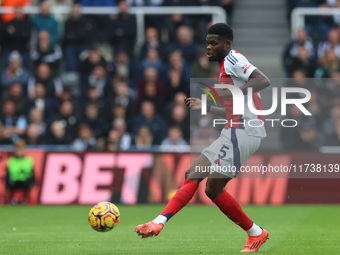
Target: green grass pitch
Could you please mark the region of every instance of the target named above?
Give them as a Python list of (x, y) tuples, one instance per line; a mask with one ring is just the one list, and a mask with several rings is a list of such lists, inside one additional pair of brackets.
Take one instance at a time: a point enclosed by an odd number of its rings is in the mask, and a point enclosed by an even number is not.
[[(150, 205), (128, 206), (118, 205), (121, 212), (121, 219), (116, 228), (109, 232), (103, 233), (98, 233), (90, 228), (87, 218), (90, 206), (34, 206), (30, 207), (16, 206), (6, 206), (0, 207), (0, 255), (39, 254), (96, 254), (100, 255), (109, 254), (239, 254), (245, 243), (247, 236), (240, 228), (226, 218), (215, 206), (188, 206), (167, 223), (161, 234), (154, 238), (142, 239), (133, 231), (135, 226), (153, 219), (162, 209), (163, 205)], [(321, 255), (340, 254), (340, 206), (310, 206), (244, 206), (243, 208), (256, 223), (269, 231), (270, 238), (259, 250), (258, 254), (304, 254), (309, 255), (314, 254)]]

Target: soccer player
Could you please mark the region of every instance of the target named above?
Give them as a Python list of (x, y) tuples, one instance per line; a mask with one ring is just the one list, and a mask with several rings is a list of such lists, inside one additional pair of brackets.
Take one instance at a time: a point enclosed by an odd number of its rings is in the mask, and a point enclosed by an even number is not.
[(29, 157), (25, 156), (25, 150), (26, 144), (24, 140), (20, 139), (15, 143), (15, 148), (14, 155), (9, 158), (7, 164), (6, 186), (11, 192), (11, 201), (13, 205), (16, 205), (18, 202), (17, 198), (14, 197), (13, 194), (15, 190), (22, 189), (26, 192), (23, 198), (21, 198), (21, 204), (27, 204), (27, 199), (29, 192), (34, 185), (35, 181), (33, 167), (34, 169), (34, 161)]
[[(205, 175), (195, 172), (196, 167), (201, 167), (205, 169), (209, 166), (232, 166), (239, 170), (241, 166), (245, 164), (248, 158), (257, 150), (260, 145), (262, 138), (267, 137), (264, 126), (252, 127), (246, 124), (248, 119), (256, 119), (263, 120), (263, 116), (258, 116), (250, 112), (246, 102), (245, 107), (244, 115), (233, 115), (233, 99), (229, 90), (221, 90), (217, 90), (224, 103), (224, 107), (209, 106), (207, 110), (208, 112), (225, 117), (228, 122), (223, 129), (219, 138), (214, 141), (211, 145), (204, 149), (200, 155), (186, 172), (185, 177), (185, 182), (169, 202), (161, 214), (152, 221), (136, 227), (135, 231), (144, 238), (158, 235), (164, 227), (165, 223), (187, 204), (191, 199), (196, 191), (200, 182), (206, 177), (208, 177), (205, 190), (206, 194), (219, 208), (228, 218), (245, 230), (248, 235), (248, 239), (244, 249), (240, 252), (256, 252), (260, 247), (268, 238), (268, 232), (255, 224), (246, 214), (241, 208), (239, 204), (225, 189), (226, 184), (237, 175), (237, 172), (215, 172)], [(216, 23), (210, 27), (206, 38), (207, 44), (207, 55), (210, 61), (218, 61), (220, 64), (220, 83), (225, 83), (232, 84), (240, 88), (245, 96), (249, 87), (253, 88), (253, 104), (257, 110), (262, 110), (262, 103), (260, 98), (259, 91), (270, 85), (270, 82), (264, 74), (254, 66), (250, 64), (246, 58), (240, 53), (232, 49), (233, 31), (231, 27), (223, 23)], [(185, 98), (186, 105), (192, 110), (201, 110), (201, 100), (197, 98)]]

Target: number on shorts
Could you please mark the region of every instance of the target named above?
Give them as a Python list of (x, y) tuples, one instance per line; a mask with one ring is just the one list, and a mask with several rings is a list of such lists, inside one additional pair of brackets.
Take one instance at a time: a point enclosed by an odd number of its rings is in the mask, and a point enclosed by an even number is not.
[(220, 150), (221, 153), (218, 154), (218, 157), (221, 159), (225, 157), (227, 153), (227, 149), (228, 151), (229, 149), (230, 148), (225, 145), (223, 145)]

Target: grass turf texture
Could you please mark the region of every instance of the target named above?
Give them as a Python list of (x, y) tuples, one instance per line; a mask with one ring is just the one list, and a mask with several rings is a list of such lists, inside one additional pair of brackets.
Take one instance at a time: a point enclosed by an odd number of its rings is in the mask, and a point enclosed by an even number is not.
[[(106, 233), (98, 233), (90, 228), (87, 218), (90, 206), (36, 206), (32, 207), (12, 206), (6, 206), (0, 207), (0, 254), (26, 254), (82, 254), (181, 254), (239, 254), (245, 244), (247, 236), (242, 230), (224, 216), (215, 206), (187, 206), (168, 223), (160, 235), (154, 238), (142, 239), (133, 231), (135, 226), (153, 219), (162, 209), (161, 205), (126, 206), (118, 205), (121, 212), (121, 220), (115, 229)], [(340, 246), (340, 232), (339, 225), (340, 206), (323, 206), (280, 206), (276, 207), (264, 206), (244, 206), (244, 209), (257, 224), (264, 227), (269, 231), (270, 239), (261, 248), (258, 253), (263, 254), (309, 254), (339, 254)]]

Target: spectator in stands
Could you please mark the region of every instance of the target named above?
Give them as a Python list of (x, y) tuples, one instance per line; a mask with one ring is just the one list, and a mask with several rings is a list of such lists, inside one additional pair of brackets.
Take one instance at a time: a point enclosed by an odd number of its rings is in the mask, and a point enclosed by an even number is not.
[(4, 96), (4, 101), (10, 100), (14, 102), (15, 104), (16, 110), (16, 114), (18, 114), (20, 115), (25, 113), (26, 111), (26, 99), (23, 95), (23, 89), (22, 85), (18, 83), (14, 83), (8, 90), (7, 96), (5, 98)]
[(46, 124), (44, 121), (43, 111), (38, 108), (31, 108), (29, 112), (29, 124), (35, 124), (37, 128), (38, 135), (41, 136), (45, 134), (46, 130)]
[(328, 33), (328, 40), (323, 42), (320, 42), (318, 46), (318, 60), (321, 61), (325, 58), (327, 52), (332, 49), (335, 53), (338, 58), (340, 58), (340, 35), (339, 30), (335, 29), (330, 29)]
[(110, 151), (114, 151), (121, 150), (125, 151), (130, 149), (132, 140), (131, 136), (127, 131), (126, 123), (124, 119), (122, 118), (118, 118), (114, 120), (113, 124), (113, 128), (109, 131), (107, 141), (106, 139), (105, 145), (105, 149)]
[(144, 87), (144, 94), (143, 98), (140, 99), (138, 103), (139, 107), (144, 101), (147, 101), (152, 102), (156, 110), (159, 114), (161, 114), (163, 113), (164, 105), (164, 100), (162, 100), (158, 97), (157, 92), (157, 86), (155, 82), (150, 82), (152, 81), (148, 82), (147, 82)]
[(49, 132), (46, 138), (46, 142), (47, 144), (56, 145), (66, 145), (71, 143), (68, 138), (67, 135), (66, 127), (66, 123), (61, 120), (56, 120), (52, 122)]
[(157, 71), (155, 68), (149, 67), (144, 70), (144, 78), (140, 81), (139, 82), (137, 86), (138, 92), (138, 99), (143, 99), (145, 96), (145, 87), (147, 83), (155, 83), (157, 88), (157, 95), (160, 99), (165, 100), (165, 90), (166, 88), (164, 82), (158, 78)]
[(69, 101), (64, 101), (60, 106), (59, 115), (55, 116), (54, 120), (60, 121), (65, 129), (65, 135), (63, 135), (63, 137), (65, 136), (65, 140), (69, 145), (76, 137), (76, 136), (78, 125), (78, 120), (77, 116), (75, 116), (74, 112), (74, 108), (73, 104)]
[[(42, 0), (45, 1), (49, 4), (50, 7), (67, 7), (71, 8), (74, 1), (72, 0)], [(65, 22), (69, 15), (68, 13), (53, 13), (56, 20), (57, 20), (58, 24), (58, 28), (61, 35), (63, 34), (63, 26), (65, 23)]]
[(31, 49), (30, 56), (32, 61), (33, 61), (35, 69), (40, 63), (45, 63), (49, 65), (53, 75), (55, 76), (59, 74), (59, 72), (60, 62), (63, 56), (61, 48), (58, 44), (51, 45), (49, 33), (43, 30), (39, 32), (38, 39), (38, 43), (36, 47)]
[[(110, 26), (110, 22), (108, 18), (108, 15), (86, 15), (86, 16), (94, 25), (94, 29), (91, 37), (87, 38), (92, 42), (90, 43), (99, 44), (105, 44), (109, 42), (110, 34), (112, 27)], [(87, 7), (112, 7), (116, 6), (116, 0), (76, 0), (75, 3), (80, 3), (82, 6)]]
[(168, 120), (168, 126), (179, 126), (181, 129), (183, 133), (183, 136), (186, 141), (189, 141), (190, 135), (190, 123), (188, 111), (185, 105), (181, 104), (176, 104), (172, 109), (170, 118), (166, 119)]
[(113, 125), (114, 131), (115, 129), (118, 133), (119, 143), (119, 150), (124, 150), (122, 151), (129, 150), (131, 146), (132, 139), (131, 135), (127, 132), (127, 129), (125, 120), (122, 118), (118, 118), (114, 120)]
[(167, 127), (164, 121), (163, 117), (156, 113), (155, 112), (155, 108), (152, 102), (146, 101), (144, 101), (141, 105), (140, 110), (141, 108), (141, 111), (139, 115), (138, 115), (134, 118), (133, 123), (132, 132), (134, 136), (137, 136), (140, 131), (139, 130), (141, 127), (146, 126), (149, 128), (153, 139), (152, 140), (152, 144), (157, 145), (159, 145), (164, 138), (165, 138), (167, 130)]
[(113, 129), (112, 129), (110, 130), (109, 130), (107, 139), (104, 141), (105, 143), (104, 149), (108, 151), (114, 152), (112, 151), (118, 151), (119, 149), (119, 135), (117, 130)]
[[(56, 98), (55, 101), (60, 104), (65, 101), (71, 101), (73, 105), (78, 105), (76, 106), (81, 105), (82, 101), (82, 99), (75, 96), (73, 92), (71, 87), (67, 85), (66, 84), (63, 88), (63, 90), (60, 96), (60, 98)], [(79, 106), (80, 107), (75, 107), (75, 115), (77, 116), (81, 116), (82, 114), (82, 108)]]
[(181, 128), (178, 126), (170, 126), (168, 130), (168, 134), (166, 138), (162, 141), (161, 146), (164, 148), (163, 149), (167, 148), (171, 149), (171, 147), (164, 147), (162, 146), (183, 146), (188, 145), (188, 144), (183, 137), (183, 134)]
[(307, 81), (307, 75), (304, 70), (297, 69), (296, 71), (295, 69), (292, 75), (292, 77), (293, 79), (291, 83), (290, 80), (288, 80), (289, 82), (288, 86), (293, 87), (305, 87), (310, 86)]
[(111, 108), (111, 112), (108, 117), (109, 120), (110, 118), (110, 122), (113, 123), (113, 121), (117, 118), (122, 118), (128, 123), (127, 126), (127, 127), (131, 129), (127, 130), (130, 131), (132, 129), (132, 125), (129, 125), (128, 119), (126, 113), (127, 112), (125, 107), (119, 104), (116, 104), (114, 102)]
[(325, 56), (320, 60), (320, 67), (319, 67), (317, 72), (318, 76), (316, 77), (321, 78), (328, 78), (332, 77), (332, 74), (340, 71), (340, 61), (335, 52), (335, 50), (331, 49), (330, 50), (326, 52)]
[[(172, 14), (171, 16), (167, 17), (165, 17), (164, 26), (165, 27), (167, 27), (168, 33), (169, 44), (175, 43), (177, 39), (176, 35), (177, 31), (180, 26), (185, 26), (192, 27), (192, 24), (188, 15), (176, 14)], [(177, 5), (181, 4), (181, 6), (184, 2), (185, 1), (181, 1), (176, 4)]]
[(162, 69), (162, 62), (160, 58), (157, 50), (155, 49), (151, 49), (147, 51), (146, 56), (142, 61), (142, 66), (143, 70), (146, 68), (152, 67), (156, 69), (159, 74), (161, 67)]
[(172, 100), (167, 103), (166, 108), (164, 114), (166, 116), (171, 116), (173, 108), (177, 105), (184, 106), (186, 106), (184, 100), (184, 98), (188, 95), (183, 92), (178, 91), (174, 96)]
[(3, 70), (1, 74), (1, 87), (2, 95), (6, 95), (6, 90), (14, 83), (18, 83), (22, 85), (22, 86), (26, 86), (28, 81), (29, 73), (26, 69), (22, 67), (22, 59), (18, 51), (12, 51), (8, 59), (9, 63), (6, 69)]
[(88, 86), (86, 90), (86, 92), (85, 97), (82, 97), (80, 98), (81, 102), (81, 109), (85, 109), (85, 105), (89, 103), (97, 104), (95, 105), (98, 107), (100, 115), (104, 115), (108, 113), (110, 110), (111, 109), (107, 109), (107, 104), (110, 104), (110, 102), (107, 102), (101, 99), (98, 92), (96, 88), (91, 86)]
[(205, 51), (203, 49), (199, 54), (197, 59), (195, 59), (191, 67), (192, 77), (193, 78), (209, 78), (211, 74), (213, 71), (214, 66), (213, 66), (211, 62), (210, 64), (208, 58)]
[(37, 124), (33, 123), (32, 123), (28, 125), (26, 135), (24, 141), (25, 139), (26, 144), (31, 145), (40, 145), (45, 143), (44, 136), (40, 134), (39, 133), (39, 128)]
[(89, 74), (88, 81), (88, 86), (91, 86), (96, 88), (99, 95), (99, 97), (104, 98), (105, 96), (109, 96), (109, 88), (110, 90), (109, 82), (109, 78), (105, 69), (103, 66), (98, 65), (98, 66), (95, 67), (90, 75)]
[(186, 63), (190, 64), (196, 59), (197, 55), (197, 49), (195, 44), (192, 39), (192, 32), (188, 26), (179, 26), (177, 30), (177, 38), (176, 42), (172, 44), (171, 49), (172, 52), (178, 50), (181, 52)]
[(50, 9), (49, 5), (46, 1), (42, 1), (40, 4), (40, 14), (36, 15), (32, 20), (33, 27), (35, 28), (37, 32), (43, 31), (43, 30), (47, 31), (50, 36), (50, 44), (53, 46), (59, 42), (59, 38), (58, 23), (54, 17), (50, 14)]
[[(2, 38), (2, 47), (3, 47), (2, 51), (7, 53), (7, 54), (13, 51), (18, 51), (24, 59), (25, 64), (27, 64), (29, 48), (29, 44), (31, 35), (31, 26), (30, 22), (26, 19), (21, 6), (15, 6), (15, 18), (9, 22), (5, 23), (2, 29), (3, 32), (1, 36)], [(2, 14), (2, 18), (4, 18), (5, 14)]]
[(125, 48), (129, 56), (133, 56), (133, 49), (136, 36), (136, 20), (134, 16), (130, 15), (129, 8), (128, 4), (126, 0), (118, 0), (118, 15), (111, 20), (110, 28), (111, 27), (110, 31), (112, 31), (110, 40), (116, 50), (121, 47)]
[(65, 29), (63, 43), (64, 50), (65, 54), (65, 58), (66, 70), (74, 72), (79, 70), (80, 58), (80, 53), (84, 51), (89, 43), (89, 37), (93, 32), (94, 28), (94, 24), (90, 20), (85, 17), (81, 15), (81, 5), (76, 3), (72, 7), (71, 14), (65, 23), (64, 28)]
[(72, 146), (73, 149), (77, 151), (82, 151), (95, 150), (97, 147), (97, 142), (93, 134), (92, 130), (90, 126), (84, 123), (81, 123), (79, 126), (77, 138), (73, 141)]
[(28, 101), (27, 106), (29, 112), (32, 108), (36, 108), (40, 110), (43, 114), (43, 118), (45, 122), (45, 123), (49, 123), (53, 119), (55, 115), (58, 111), (56, 107), (56, 104), (52, 98), (46, 96), (46, 87), (41, 83), (36, 83), (34, 87), (34, 91), (32, 94), (32, 98)]
[(179, 70), (175, 69), (170, 69), (168, 72), (169, 80), (166, 84), (167, 92), (166, 91), (167, 99), (166, 101), (168, 102), (172, 101), (177, 93), (182, 92), (187, 96), (188, 94), (189, 96), (189, 86), (188, 82), (181, 77), (181, 74)]
[(84, 115), (81, 122), (87, 125), (91, 128), (91, 132), (94, 137), (97, 138), (104, 136), (104, 134), (108, 131), (109, 127), (108, 128), (107, 123), (104, 119), (100, 114), (98, 106), (94, 103), (88, 103), (85, 107), (84, 111)]
[(287, 74), (288, 72), (289, 77), (292, 77), (294, 71), (299, 70), (303, 70), (305, 74), (306, 72), (307, 77), (314, 77), (314, 75), (316, 68), (317, 64), (315, 59), (313, 58), (309, 58), (308, 51), (305, 47), (302, 46), (298, 48), (297, 56), (291, 59), (288, 65), (288, 63), (287, 62), (286, 69)]
[(154, 49), (158, 51), (159, 56), (163, 62), (164, 61), (167, 59), (167, 51), (165, 46), (159, 39), (158, 30), (154, 27), (148, 27), (145, 32), (145, 41), (141, 49), (140, 54), (140, 59), (144, 59), (146, 57), (146, 53), (151, 49)]
[(2, 106), (2, 110), (0, 114), (0, 144), (10, 144), (17, 140), (19, 137), (24, 135), (26, 131), (27, 123), (25, 116), (16, 114), (16, 110), (15, 103), (10, 100), (6, 100)]
[(132, 60), (135, 58), (130, 58), (126, 51), (123, 49), (118, 49), (115, 59), (116, 71), (116, 76), (118, 76), (124, 78), (128, 83), (130, 88), (134, 90), (136, 90), (137, 82), (140, 78), (141, 74), (141, 69), (140, 71), (139, 64), (135, 62), (137, 61)]
[(296, 33), (296, 39), (289, 42), (284, 51), (283, 56), (283, 62), (286, 72), (286, 73), (291, 75), (291, 70), (288, 71), (290, 68), (294, 59), (298, 58), (299, 49), (302, 47), (307, 51), (308, 55), (308, 59), (312, 61), (316, 61), (317, 58), (315, 49), (314, 44), (311, 38), (309, 37), (304, 29), (298, 29)]
[(35, 94), (35, 86), (38, 82), (44, 85), (46, 90), (46, 96), (51, 98), (56, 97), (60, 97), (61, 94), (63, 90), (63, 86), (60, 78), (58, 77), (53, 77), (51, 73), (51, 71), (49, 65), (45, 63), (40, 63), (36, 69), (36, 73), (35, 77), (30, 77), (28, 83), (28, 95), (31, 99), (35, 97), (34, 92)]
[(16, 141), (14, 155), (9, 158), (6, 165), (7, 169), (6, 182), (6, 187), (10, 190), (11, 194), (11, 203), (14, 205), (18, 204), (19, 201), (13, 195), (14, 191), (18, 189), (23, 189), (25, 192), (24, 197), (20, 201), (21, 204), (24, 205), (27, 203), (27, 199), (30, 191), (35, 184), (34, 169), (34, 162), (32, 158), (25, 156), (25, 149), (26, 145), (23, 139), (19, 139), (21, 140)]
[[(182, 78), (185, 82), (189, 82), (191, 76), (190, 73), (190, 65), (187, 64), (184, 60), (180, 51), (173, 51), (169, 56), (169, 62), (165, 69), (167, 72), (171, 69), (175, 69), (180, 72), (181, 76), (181, 80)], [(164, 81), (168, 81), (169, 77), (168, 78), (168, 73), (162, 74), (162, 76)]]
[(126, 110), (126, 114), (128, 119), (130, 119), (135, 115), (136, 109), (136, 103), (133, 97), (132, 98), (132, 94), (129, 90), (128, 84), (127, 83), (123, 78), (119, 77), (116, 78), (112, 80), (112, 84), (115, 96), (114, 97), (112, 101), (116, 104), (122, 105)]
[(104, 56), (104, 52), (100, 49), (96, 47), (93, 46), (81, 54), (80, 58), (82, 59), (80, 65), (80, 73), (82, 81), (87, 81), (88, 77), (95, 67), (100, 65), (106, 68), (108, 64)]
[(148, 126), (141, 126), (137, 131), (137, 133), (135, 137), (135, 141), (134, 142), (137, 148), (141, 150), (150, 149), (153, 144), (154, 144), (152, 132), (150, 130)]
[(63, 92), (61, 93), (60, 98), (59, 98), (61, 102), (66, 101), (72, 101), (72, 103), (74, 103), (75, 99), (73, 95), (72, 90), (70, 86), (65, 85), (63, 88)]

